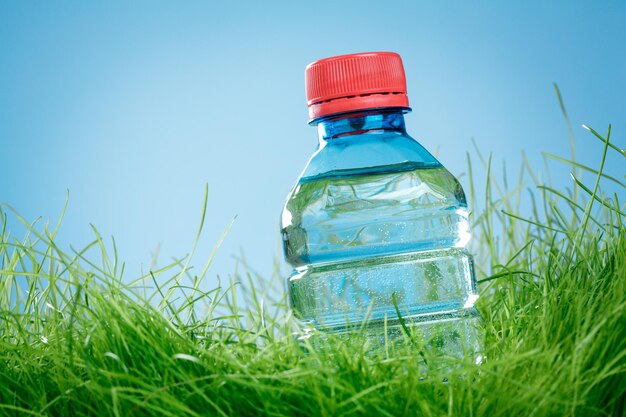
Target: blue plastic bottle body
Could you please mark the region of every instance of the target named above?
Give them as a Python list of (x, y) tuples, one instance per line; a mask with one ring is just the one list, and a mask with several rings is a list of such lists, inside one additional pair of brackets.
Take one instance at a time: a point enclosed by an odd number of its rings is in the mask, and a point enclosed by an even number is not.
[(465, 249), (470, 237), (466, 199), (460, 184), (434, 157), (406, 132), (402, 109), (393, 108), (340, 114), (313, 121), (318, 127), (319, 145), (288, 197), (282, 216), (282, 234), (286, 259), (295, 268), (288, 280), (289, 300), (298, 318), (309, 327), (334, 331), (366, 321), (375, 324), (398, 322), (398, 310), (403, 319), (411, 323), (448, 321), (476, 315), (474, 305), (477, 295), (471, 255)]

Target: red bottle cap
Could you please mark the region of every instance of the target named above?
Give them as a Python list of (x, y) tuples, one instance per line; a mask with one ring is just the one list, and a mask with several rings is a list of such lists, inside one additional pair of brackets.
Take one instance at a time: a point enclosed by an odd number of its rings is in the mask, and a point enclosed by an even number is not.
[(397, 53), (389, 52), (371, 52), (337, 56), (323, 59), (313, 62), (306, 67), (305, 73), (306, 95), (310, 120), (332, 114), (358, 110), (391, 107), (409, 108), (408, 98), (406, 92), (406, 82), (404, 70), (401, 58)]

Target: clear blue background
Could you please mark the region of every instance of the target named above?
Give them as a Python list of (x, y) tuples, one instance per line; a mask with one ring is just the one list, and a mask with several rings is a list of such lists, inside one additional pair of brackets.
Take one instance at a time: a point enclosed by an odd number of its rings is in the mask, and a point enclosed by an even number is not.
[[(454, 173), (464, 172), (472, 136), (485, 153), (493, 152), (494, 160), (517, 169), (523, 148), (534, 165), (541, 165), (541, 151), (569, 156), (567, 133), (551, 83), (559, 83), (577, 136), (577, 148), (582, 161), (597, 165), (601, 145), (578, 127), (584, 122), (604, 132), (609, 121), (614, 124), (614, 140), (623, 145), (626, 101), (626, 7), (624, 2), (505, 2), (473, 3), (400, 1), (218, 2), (2, 1), (0, 7), (0, 201), (10, 203), (28, 219), (58, 217), (69, 189), (70, 205), (60, 237), (62, 244), (79, 247), (91, 240), (90, 221), (106, 236), (114, 235), (130, 276), (147, 267), (151, 253), (160, 241), (160, 265), (189, 251), (198, 225), (204, 184), (209, 183), (208, 217), (197, 264), (201, 264), (233, 216), (239, 215), (210, 269), (211, 276), (230, 274), (235, 268), (235, 255), (243, 251), (251, 267), (265, 275), (270, 274), (280, 249), (278, 219), (284, 199), (316, 145), (316, 129), (307, 126), (302, 72), (309, 61), (338, 54), (380, 50), (398, 51), (404, 58), (413, 113), (407, 116), (408, 129)], [(556, 169), (555, 183), (568, 184), (567, 169)]]

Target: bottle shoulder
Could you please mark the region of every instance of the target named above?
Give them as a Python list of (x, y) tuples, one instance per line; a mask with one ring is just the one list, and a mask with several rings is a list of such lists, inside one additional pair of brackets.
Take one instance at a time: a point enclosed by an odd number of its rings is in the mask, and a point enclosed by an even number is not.
[(392, 132), (367, 132), (367, 133), (335, 138), (321, 142), (309, 161), (300, 177), (299, 182), (306, 182), (324, 177), (332, 177), (334, 172), (341, 176), (351, 173), (355, 175), (360, 175), (379, 172), (378, 168), (383, 168), (393, 166), (405, 166), (404, 171), (408, 165), (417, 168), (434, 168), (441, 167), (441, 163), (417, 141), (406, 133)]

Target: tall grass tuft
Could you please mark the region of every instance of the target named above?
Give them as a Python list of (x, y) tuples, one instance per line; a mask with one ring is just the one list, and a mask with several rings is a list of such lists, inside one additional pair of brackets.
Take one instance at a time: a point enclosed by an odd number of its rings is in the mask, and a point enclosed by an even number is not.
[[(352, 415), (499, 416), (622, 416), (626, 414), (626, 209), (624, 205), (626, 152), (611, 141), (610, 126), (604, 135), (588, 127), (587, 138), (599, 140), (598, 165), (589, 168), (571, 159), (554, 156), (574, 168), (571, 189), (561, 190), (540, 182), (528, 162), (524, 162), (516, 186), (494, 179), (490, 159), (478, 154), (480, 169), (467, 157), (471, 199), (479, 195), (471, 173), (479, 169), (488, 171), (483, 212), (473, 214), (475, 236), (472, 251), (476, 254), (481, 296), (478, 304), (483, 320), (485, 359), (481, 365), (459, 358), (429, 357), (425, 368), (421, 351), (410, 343), (398, 344), (372, 352), (358, 334), (348, 342), (329, 336), (327, 347), (314, 349), (308, 341), (293, 337), (297, 328), (283, 299), (274, 300), (266, 289), (282, 282), (278, 275), (264, 281), (246, 272), (238, 273), (227, 284), (207, 290), (208, 263), (197, 275), (186, 258), (132, 280), (125, 277), (114, 243), (106, 243), (94, 227), (94, 241), (82, 250), (65, 251), (54, 242), (59, 226), (30, 224), (8, 205), (2, 205), (0, 248), (0, 416), (259, 416), (348, 416)], [(19, 240), (7, 230), (8, 215), (24, 223), (29, 233)], [(616, 174), (610, 174), (605, 162), (610, 152), (622, 158)], [(606, 195), (601, 191), (607, 181), (622, 194)], [(580, 172), (591, 173), (582, 182)], [(520, 208), (530, 200), (530, 210)]]

